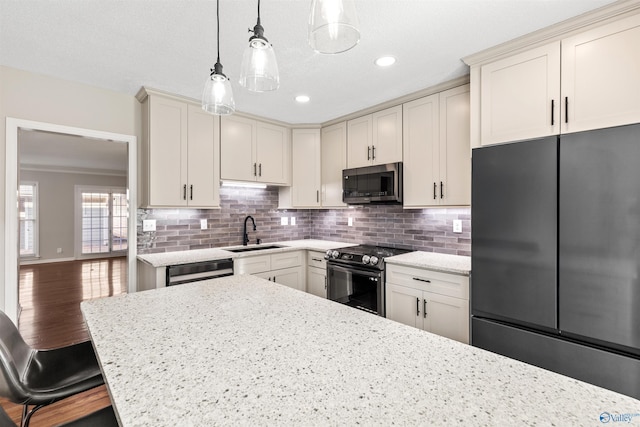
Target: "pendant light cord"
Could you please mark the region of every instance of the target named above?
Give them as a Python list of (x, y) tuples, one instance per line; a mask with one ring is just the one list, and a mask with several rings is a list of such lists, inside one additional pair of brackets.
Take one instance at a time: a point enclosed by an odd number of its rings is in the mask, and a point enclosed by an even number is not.
[(219, 11), (219, 0), (215, 0), (217, 1), (217, 7), (216, 11), (217, 19), (217, 63), (221, 62), (220, 61), (220, 58), (219, 53), (220, 49), (219, 44), (220, 46), (220, 30)]
[(260, 0), (258, 0), (258, 7), (257, 24), (259, 25), (261, 24), (260, 17)]

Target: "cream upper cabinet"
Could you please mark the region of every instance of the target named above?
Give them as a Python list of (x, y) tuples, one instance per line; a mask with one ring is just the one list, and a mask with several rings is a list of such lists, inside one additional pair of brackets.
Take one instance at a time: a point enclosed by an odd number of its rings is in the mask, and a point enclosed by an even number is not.
[(403, 104), (403, 134), (404, 158), (403, 162), (404, 208), (419, 208), (433, 206), (470, 206), (471, 176), (469, 114), (469, 85), (464, 85), (407, 103)]
[(372, 114), (348, 121), (347, 126), (347, 167), (351, 168), (397, 162), (402, 161), (402, 106), (398, 105)]
[(544, 46), (509, 57), (482, 66), (480, 82), (481, 88), (481, 140), (483, 145), (558, 134), (560, 127), (560, 42), (554, 42)]
[(219, 123), (218, 118), (203, 111), (198, 104), (145, 89), (138, 94), (142, 104), (143, 117), (142, 166), (142, 199), (147, 207), (176, 207), (187, 206), (208, 208), (219, 207), (219, 168), (218, 164), (219, 142)]
[(254, 181), (277, 185), (288, 185), (290, 181), (290, 131), (285, 127), (262, 122), (240, 116), (235, 115), (221, 117), (221, 179), (236, 181)]
[(294, 129), (292, 132), (292, 185), (289, 190), (291, 193), (291, 205), (297, 207), (319, 207), (321, 203), (321, 154), (320, 129)]
[(323, 128), (321, 132), (321, 203), (323, 207), (345, 207), (346, 205), (342, 200), (342, 171), (347, 168), (347, 133), (346, 122), (342, 122), (331, 126)]
[(561, 82), (563, 101), (563, 116), (561, 121), (562, 133), (568, 133), (640, 122), (640, 14), (586, 31), (562, 41), (562, 78)]
[(473, 94), (480, 100), (474, 102), (473, 124), (474, 132), (474, 145), (483, 145), (569, 133), (629, 124), (640, 122), (640, 16), (636, 13), (603, 24), (597, 22), (579, 32), (573, 30), (569, 36), (556, 35), (559, 40), (478, 66), (472, 66), (471, 79), (473, 84), (479, 83), (480, 89)]

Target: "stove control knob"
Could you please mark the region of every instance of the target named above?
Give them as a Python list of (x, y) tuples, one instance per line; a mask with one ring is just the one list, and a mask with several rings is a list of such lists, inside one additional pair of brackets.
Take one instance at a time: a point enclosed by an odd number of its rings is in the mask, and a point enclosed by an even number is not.
[(365, 264), (369, 264), (370, 260), (370, 256), (368, 255), (363, 255), (362, 259), (362, 263)]
[(326, 259), (330, 259), (333, 251), (331, 250), (327, 250), (324, 257)]
[(378, 257), (375, 256), (371, 256), (370, 259), (370, 264), (373, 265), (377, 265), (378, 261), (379, 261)]
[(331, 254), (331, 255), (333, 259), (337, 259), (339, 256), (340, 255), (338, 251), (337, 250), (333, 250)]

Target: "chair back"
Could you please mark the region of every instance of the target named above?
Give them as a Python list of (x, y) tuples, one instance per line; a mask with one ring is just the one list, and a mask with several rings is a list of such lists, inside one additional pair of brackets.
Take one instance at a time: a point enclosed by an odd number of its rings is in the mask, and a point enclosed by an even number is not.
[(34, 350), (24, 341), (17, 328), (4, 312), (0, 311), (0, 396), (6, 398), (15, 403), (21, 404), (26, 401), (29, 397), (21, 382), (22, 375), (25, 371), (34, 352)]

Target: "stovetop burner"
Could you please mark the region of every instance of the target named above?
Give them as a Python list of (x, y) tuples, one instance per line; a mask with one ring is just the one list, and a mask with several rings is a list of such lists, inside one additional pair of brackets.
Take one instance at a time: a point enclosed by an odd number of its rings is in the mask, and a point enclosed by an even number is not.
[(357, 245), (359, 246), (345, 247), (326, 251), (325, 259), (334, 262), (351, 265), (358, 265), (381, 270), (384, 268), (384, 258), (410, 252), (411, 250), (371, 245)]

